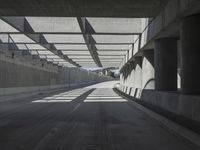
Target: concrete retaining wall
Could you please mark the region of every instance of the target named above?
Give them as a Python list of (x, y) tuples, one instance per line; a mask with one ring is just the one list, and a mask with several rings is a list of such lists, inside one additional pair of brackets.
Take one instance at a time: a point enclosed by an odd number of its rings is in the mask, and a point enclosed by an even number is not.
[(168, 111), (180, 116), (182, 116), (192, 120), (200, 122), (200, 96), (188, 95), (184, 95), (177, 93), (164, 92), (149, 90), (143, 90), (141, 96), (141, 100), (153, 105), (154, 105), (160, 108)]
[(38, 59), (35, 60), (29, 55), (22, 57), (22, 55), (16, 56), (15, 54), (15, 58), (10, 57), (10, 53), (0, 53), (0, 96), (28, 92), (32, 92), (53, 89), (67, 87), (72, 87), (82, 85), (87, 85), (99, 82), (108, 80), (108, 78), (104, 76), (100, 76), (94, 73), (84, 70), (77, 68), (65, 68), (54, 65)]
[[(160, 91), (150, 90), (135, 88), (129, 88), (125, 86), (117, 86), (119, 87), (118, 90), (119, 90), (123, 93), (133, 98), (140, 99), (140, 101), (143, 101), (149, 104), (153, 105), (162, 109), (183, 117), (196, 121), (199, 121), (200, 123), (200, 96), (190, 95), (185, 95), (175, 92), (164, 92)], [(131, 94), (130, 92), (131, 89)]]
[(177, 92), (164, 92), (152, 90), (133, 88), (128, 88), (131, 90), (131, 94), (127, 91), (128, 87), (119, 85), (118, 84), (117, 88), (120, 92), (123, 95), (155, 111), (173, 120), (174, 121), (179, 123), (199, 133), (200, 133), (200, 96), (190, 95), (184, 95)]

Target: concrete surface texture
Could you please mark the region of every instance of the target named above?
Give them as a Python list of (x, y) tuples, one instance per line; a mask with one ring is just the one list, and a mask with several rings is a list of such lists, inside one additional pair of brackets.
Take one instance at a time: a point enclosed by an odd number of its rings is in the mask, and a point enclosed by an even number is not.
[(156, 90), (167, 91), (176, 91), (177, 89), (177, 39), (175, 38), (165, 38), (161, 39), (155, 40), (155, 88)]
[[(141, 103), (147, 105), (155, 110), (159, 110), (159, 112), (173, 119), (178, 121), (181, 120), (182, 124), (193, 129), (194, 130), (199, 133), (200, 125), (199, 113), (200, 111), (199, 103), (200, 99), (199, 81), (200, 72), (198, 68), (199, 60), (199, 40), (198, 36), (200, 33), (199, 25), (200, 25), (200, 0), (170, 0), (155, 18), (149, 18), (147, 26), (139, 37), (137, 41), (140, 41), (134, 43), (133, 53), (131, 57), (125, 61), (121, 68), (120, 86), (118, 89), (122, 91), (124, 95), (128, 96), (135, 100), (139, 99)], [(135, 66), (134, 71), (129, 70), (130, 66)], [(141, 63), (138, 63), (138, 59), (140, 59)]]
[(103, 76), (84, 70), (82, 70), (78, 68), (71, 68), (54, 66), (53, 64), (49, 64), (46, 62), (40, 62), (36, 64), (33, 63), (35, 63), (32, 59), (28, 60), (22, 60), (21, 56), (13, 58), (4, 55), (2, 53), (0, 56), (0, 96), (5, 95), (22, 93), (27, 92), (39, 91), (65, 87), (71, 87), (83, 85), (87, 85), (99, 82), (108, 80), (108, 77)]
[(198, 64), (200, 63), (199, 54), (199, 48), (200, 50), (199, 42), (199, 38), (197, 38), (200, 32), (199, 28), (198, 28), (200, 24), (200, 14), (185, 18), (182, 21), (181, 27), (182, 41), (181, 45), (182, 47), (182, 71), (181, 69), (182, 80), (181, 84), (182, 88), (182, 93), (189, 94), (195, 94), (200, 93), (200, 87), (199, 89), (200, 82), (199, 78), (200, 74), (200, 72), (197, 65)]
[[(141, 97), (142, 101), (149, 103), (168, 111), (178, 115), (180, 117), (179, 119), (184, 119), (181, 117), (184, 117), (190, 119), (192, 119), (186, 123), (187, 125), (194, 126), (200, 131), (200, 126), (198, 125), (197, 124), (196, 126), (194, 121), (191, 125), (191, 120), (196, 121), (196, 124), (199, 122), (200, 122), (200, 112), (199, 108), (200, 104), (200, 97), (196, 95), (181, 95), (177, 93), (173, 92), (154, 91), (152, 90), (143, 90), (142, 93)], [(177, 120), (178, 121), (178, 117)]]
[[(19, 149), (48, 150), (71, 150), (90, 150), (94, 149), (101, 150), (128, 150), (132, 149), (141, 150), (191, 150), (196, 148), (184, 139), (175, 135), (164, 128), (159, 123), (137, 108), (133, 101), (127, 100), (116, 94), (112, 89), (115, 81), (93, 85), (92, 84), (110, 80), (109, 78), (78, 68), (70, 68), (74, 67), (92, 68), (101, 67), (120, 67), (120, 82), (117, 86), (119, 94), (127, 97), (146, 107), (150, 108), (154, 111), (194, 131), (198, 135), (200, 131), (200, 81), (199, 60), (200, 10), (200, 0), (100, 0), (82, 0), (78, 1), (62, 0), (58, 1), (52, 0), (37, 0), (33, 1), (19, 0), (8, 0), (0, 4), (0, 11), (0, 66), (0, 96), (7, 95), (5, 100), (0, 97), (0, 149), (7, 150)], [(18, 99), (12, 100), (8, 95), (26, 92), (34, 92), (39, 91), (40, 95), (33, 95), (28, 98), (23, 96)], [(47, 92), (40, 92), (44, 90), (56, 89), (68, 86), (65, 91), (58, 91), (51, 94)], [(68, 91), (71, 87), (91, 85), (86, 87)]]
[[(146, 55), (143, 59), (142, 64), (142, 88), (145, 89), (153, 89), (155, 88), (154, 73), (155, 75), (154, 70), (154, 63), (152, 59), (154, 58), (153, 56), (153, 52), (151, 49), (150, 54)], [(134, 77), (134, 74), (133, 75)]]
[(66, 149), (71, 150), (87, 150), (91, 149), (96, 150), (114, 150), (118, 149), (122, 150), (148, 150), (146, 149), (163, 150), (193, 150), (194, 148), (189, 144), (185, 143), (182, 139), (177, 137), (164, 128), (156, 121), (134, 106), (131, 101), (124, 99), (116, 94), (112, 89), (112, 85), (117, 82), (108, 82), (65, 92), (64, 91), (55, 93), (52, 95), (44, 95), (6, 102), (1, 102), (0, 107), (0, 133), (0, 147), (4, 150), (11, 150), (15, 149), (24, 150), (30, 149), (37, 150), (62, 150)]
[[(136, 64), (135, 70), (135, 74), (134, 78), (135, 76), (134, 80), (135, 82), (134, 87), (139, 88), (143, 88), (141, 87), (142, 85), (142, 69), (140, 65), (138, 64)], [(128, 81), (127, 81), (128, 83), (130, 82)]]
[(109, 1), (109, 2), (105, 0), (97, 1), (99, 0), (91, 0), (87, 1), (87, 0), (78, 1), (62, 0), (57, 1), (51, 0), (35, 1), (17, 0), (19, 1), (11, 0), (7, 0), (9, 1), (4, 1), (4, 2), (1, 7), (1, 10), (0, 15), (3, 16), (39, 16), (70, 16), (72, 17), (77, 16), (81, 16), (102, 17), (100, 16), (109, 17), (147, 17), (147, 16), (151, 17), (156, 15), (164, 6), (168, 1), (169, 0), (135, 0), (113, 1)]

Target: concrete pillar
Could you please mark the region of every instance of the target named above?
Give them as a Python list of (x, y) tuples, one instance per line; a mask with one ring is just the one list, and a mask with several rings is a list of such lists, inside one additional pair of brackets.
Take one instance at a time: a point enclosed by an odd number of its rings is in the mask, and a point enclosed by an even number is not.
[(143, 55), (142, 68), (142, 88), (145, 89), (155, 89), (155, 78), (154, 73), (155, 75), (154, 66), (154, 51), (152, 48), (151, 50), (147, 50), (143, 51)]
[(130, 71), (131, 69), (129, 64), (127, 67), (127, 80), (126, 85), (127, 87), (126, 94), (129, 94), (130, 92), (130, 88), (131, 88), (130, 84), (130, 80), (131, 74), (130, 75), (131, 72)]
[(124, 86), (127, 86), (127, 67), (126, 65), (124, 72)]
[(200, 94), (200, 71), (199, 67), (200, 61), (200, 14), (197, 15), (195, 15), (184, 18), (181, 25), (181, 40), (182, 54), (181, 52), (182, 58), (181, 78), (181, 89), (182, 93), (187, 94)]
[(142, 57), (138, 57), (136, 58), (135, 59), (135, 74), (134, 79), (135, 83), (134, 81), (134, 87), (137, 88), (141, 89), (142, 87)]
[(155, 90), (162, 91), (176, 91), (177, 89), (177, 39), (175, 38), (161, 38), (163, 39), (159, 39), (155, 40), (155, 50), (154, 55), (155, 59), (154, 63), (155, 69)]
[(131, 65), (130, 70), (131, 70), (130, 75), (130, 83), (129, 83), (131, 87), (134, 87), (134, 81), (135, 83), (134, 79), (135, 75), (134, 62), (131, 62), (130, 67)]
[(130, 84), (129, 82), (131, 89), (131, 90), (129, 94), (132, 96), (136, 95), (135, 94), (135, 66), (134, 62), (131, 62), (130, 67), (131, 65), (130, 69), (131, 73), (130, 71)]

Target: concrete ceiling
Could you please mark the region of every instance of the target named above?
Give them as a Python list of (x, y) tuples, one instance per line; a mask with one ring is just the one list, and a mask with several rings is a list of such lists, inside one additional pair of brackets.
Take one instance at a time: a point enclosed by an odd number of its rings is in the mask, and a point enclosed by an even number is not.
[(76, 17), (25, 17), (5, 16), (0, 18), (0, 48), (15, 51), (23, 51), (23, 53), (34, 55), (34, 58), (38, 58), (46, 60), (51, 63), (61, 66), (89, 67), (119, 67), (122, 63), (126, 56), (128, 56), (130, 50), (135, 42), (139, 39), (140, 35), (148, 23), (148, 19), (144, 18), (112, 18)]
[(87, 17), (135, 17), (139, 18), (144, 17), (153, 17), (157, 15), (164, 7), (169, 0), (7, 0), (2, 2), (1, 1), (0, 10), (0, 15), (3, 16), (59, 16), (74, 17), (78, 16)]

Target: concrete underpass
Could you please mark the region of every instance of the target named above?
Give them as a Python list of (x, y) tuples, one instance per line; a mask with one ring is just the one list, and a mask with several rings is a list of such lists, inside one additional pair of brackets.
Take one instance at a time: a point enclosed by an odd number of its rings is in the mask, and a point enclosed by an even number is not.
[(86, 87), (68, 91), (56, 91), (54, 94), (50, 93), (43, 95), (20, 99), (21, 100), (1, 102), (0, 109), (1, 116), (0, 117), (1, 124), (0, 125), (1, 138), (0, 145), (4, 150), (17, 149), (50, 150), (54, 150), (75, 149), (79, 150), (100, 149), (110, 150), (121, 149), (125, 150), (136, 149), (144, 150), (149, 149), (175, 150), (180, 149), (185, 150), (189, 150), (193, 149), (191, 145), (184, 142), (184, 140), (176, 136), (162, 126), (155, 120), (134, 106), (133, 102), (123, 98), (114, 92), (112, 88), (115, 82), (105, 82)]
[(0, 3), (0, 150), (180, 150), (200, 150), (200, 72), (199, 68), (200, 60), (200, 0), (82, 0), (7, 0)]

